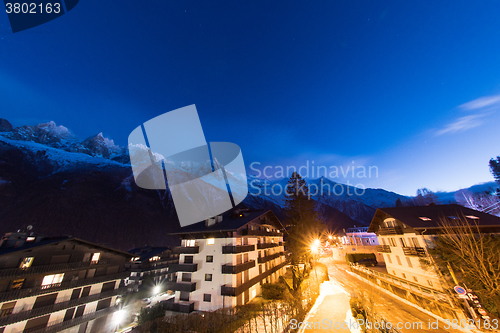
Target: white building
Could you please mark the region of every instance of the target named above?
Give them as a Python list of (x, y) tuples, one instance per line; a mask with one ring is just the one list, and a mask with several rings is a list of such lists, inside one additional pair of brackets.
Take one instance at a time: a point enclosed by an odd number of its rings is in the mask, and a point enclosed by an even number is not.
[(500, 218), (495, 216), (477, 211), (454, 204), (450, 205), (437, 205), (406, 207), (378, 208), (367, 231), (377, 233), (379, 241), (378, 251), (383, 253), (388, 273), (415, 283), (439, 290), (447, 287), (442, 285), (438, 272), (432, 267), (422, 267), (419, 258), (428, 258), (427, 248), (432, 246), (441, 230), (440, 221), (448, 219), (458, 219), (464, 217), (469, 220), (472, 224), (476, 223), (485, 231), (496, 229), (500, 226)]
[(113, 321), (116, 301), (118, 296), (126, 291), (120, 287), (120, 281), (129, 274), (123, 272), (124, 263), (131, 258), (130, 254), (71, 237), (61, 237), (53, 238), (32, 236), (25, 233), (8, 233), (1, 239), (0, 247), (0, 332), (5, 333), (34, 332), (64, 332), (69, 333), (108, 332), (114, 329), (118, 323)]
[(180, 250), (179, 266), (174, 269), (178, 270), (176, 283), (172, 283), (168, 288), (176, 291), (175, 302), (170, 305), (170, 309), (175, 311), (188, 312), (195, 310), (208, 311), (245, 304), (261, 292), (260, 285), (267, 282), (276, 282), (280, 275), (284, 274), (286, 262), (283, 244), (282, 224), (271, 211), (234, 210), (231, 213), (181, 228), (175, 234), (181, 238), (182, 242)]

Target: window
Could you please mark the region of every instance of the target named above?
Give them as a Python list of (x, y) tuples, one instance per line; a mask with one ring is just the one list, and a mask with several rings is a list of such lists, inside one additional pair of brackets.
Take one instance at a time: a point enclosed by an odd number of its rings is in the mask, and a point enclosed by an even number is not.
[(407, 279), (406, 278), (406, 274), (404, 273), (402, 273), (403, 278)]
[(34, 260), (34, 257), (27, 257), (23, 259), (19, 267), (19, 268), (23, 269), (31, 267), (32, 264)]
[(93, 253), (91, 261), (93, 262), (91, 263), (97, 263), (99, 261), (101, 253)]
[(390, 237), (392, 238), (389, 238), (390, 246), (395, 247), (397, 246), (394, 238)]
[(64, 273), (60, 273), (62, 274), (58, 274), (48, 275), (43, 278), (42, 285), (42, 289), (47, 288), (55, 284), (59, 284), (62, 282), (64, 275)]
[(418, 282), (418, 280), (416, 276), (413, 276), (413, 280), (416, 282)]
[(400, 242), (402, 247), (406, 247), (406, 242), (404, 238), (399, 238)]
[(471, 215), (467, 215), (466, 218), (473, 219), (479, 219), (479, 217)]
[(402, 265), (400, 258), (397, 254), (396, 256), (396, 259), (399, 265)]
[(205, 274), (205, 281), (212, 281), (212, 274)]
[(397, 275), (396, 274), (395, 270), (391, 271), (393, 272), (393, 275)]
[(390, 255), (388, 254), (387, 253), (387, 258), (389, 263), (392, 263), (392, 260)]
[(150, 258), (149, 261), (156, 261), (160, 260), (160, 257), (158, 256), (154, 256)]
[(211, 294), (204, 294), (203, 298), (204, 302), (211, 302)]
[(427, 280), (427, 282), (429, 286), (433, 286), (433, 284), (431, 280)]
[(406, 258), (407, 262), (409, 267), (413, 267), (411, 260), (411, 258), (407, 257)]
[(183, 301), (189, 301), (190, 292), (189, 294), (189, 292), (181, 291), (180, 294), (180, 300)]
[(411, 239), (411, 243), (412, 243), (414, 247), (419, 247), (419, 245), (418, 238), (416, 237), (412, 237)]
[(192, 264), (193, 262), (193, 260), (194, 256), (185, 256), (184, 259), (184, 263), (187, 264)]
[(193, 239), (189, 240), (186, 240), (186, 247), (194, 247), (195, 245), (195, 240)]
[(206, 258), (206, 262), (208, 263), (212, 263), (213, 261), (213, 255), (207, 255)]
[(431, 218), (425, 217), (418, 217), (423, 221), (431, 221)]
[(207, 240), (207, 245), (214, 245), (214, 238), (210, 238), (208, 239)]
[(382, 245), (386, 245), (386, 243), (385, 238), (381, 238), (382, 244)]
[(13, 280), (11, 285), (10, 290), (17, 290), (21, 289), (25, 280), (26, 279), (16, 279), (18, 280)]

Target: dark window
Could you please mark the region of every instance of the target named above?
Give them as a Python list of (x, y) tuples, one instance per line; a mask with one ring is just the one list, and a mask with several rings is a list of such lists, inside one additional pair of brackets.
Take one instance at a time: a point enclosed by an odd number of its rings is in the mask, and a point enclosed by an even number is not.
[(68, 309), (65, 314), (63, 321), (67, 321), (72, 319), (75, 311), (75, 308), (70, 308), (72, 309)]
[(206, 262), (208, 263), (212, 263), (213, 261), (213, 255), (207, 255), (206, 258)]
[(185, 282), (191, 282), (191, 273), (182, 273), (182, 281)]
[(193, 256), (185, 256), (184, 259), (184, 263), (189, 263), (189, 264), (193, 263)]
[(76, 299), (78, 299), (80, 295), (81, 289), (82, 288), (77, 288), (79, 289), (74, 289), (72, 293), (71, 300)]
[(205, 281), (212, 281), (212, 274), (205, 274)]
[(204, 301), (207, 302), (211, 302), (211, 294), (204, 294)]
[(101, 293), (113, 290), (115, 289), (115, 283), (116, 285), (115, 281), (111, 281), (113, 282), (108, 282), (103, 284), (101, 291)]
[(80, 317), (83, 315), (85, 309), (85, 305), (81, 305), (83, 306), (79, 306), (76, 311), (75, 318)]
[(181, 291), (180, 294), (180, 300), (183, 301), (189, 301), (190, 292), (189, 294), (189, 292)]
[(82, 293), (80, 297), (84, 297), (88, 296), (90, 292), (91, 286), (86, 286), (88, 287), (84, 287)]
[(100, 300), (98, 303), (96, 307), (96, 311), (98, 311), (105, 308), (109, 308), (111, 304), (111, 298), (106, 298), (108, 299)]

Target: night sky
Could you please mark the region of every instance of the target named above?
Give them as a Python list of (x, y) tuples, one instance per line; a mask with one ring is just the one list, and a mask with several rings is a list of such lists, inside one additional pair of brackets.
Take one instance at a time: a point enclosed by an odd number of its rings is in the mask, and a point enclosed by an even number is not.
[(412, 196), (418, 188), (427, 187), (433, 190), (454, 190), (493, 179), (488, 168), (489, 159), (500, 154), (498, 135), (500, 97), (500, 1), (428, 1), (424, 2), (335, 0), (293, 1), (249, 1), (83, 0), (66, 15), (38, 27), (12, 34), (6, 13), (0, 14), (0, 116), (12, 122), (14, 126), (31, 125), (52, 120), (69, 128), (82, 139), (100, 132), (124, 146), (130, 132), (141, 123), (168, 111), (195, 103), (208, 141), (229, 141), (240, 145), (247, 167), (254, 161), (266, 165), (301, 166), (307, 163), (325, 166), (378, 166), (378, 178), (350, 180), (352, 184), (383, 188)]

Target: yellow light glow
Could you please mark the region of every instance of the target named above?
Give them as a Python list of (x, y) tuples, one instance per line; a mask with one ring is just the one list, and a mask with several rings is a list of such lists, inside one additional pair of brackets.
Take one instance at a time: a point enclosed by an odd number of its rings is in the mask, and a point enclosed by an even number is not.
[(210, 238), (208, 239), (207, 240), (207, 245), (214, 245), (214, 238)]

